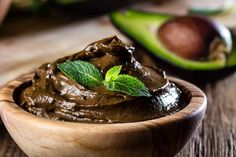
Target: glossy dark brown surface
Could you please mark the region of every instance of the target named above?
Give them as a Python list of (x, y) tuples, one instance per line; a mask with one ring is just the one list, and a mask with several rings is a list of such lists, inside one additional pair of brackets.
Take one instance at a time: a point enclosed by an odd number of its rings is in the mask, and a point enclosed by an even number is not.
[[(162, 117), (176, 112), (183, 108), (187, 103), (187, 101), (182, 93), (174, 84), (169, 82), (162, 70), (143, 66), (133, 57), (134, 48), (125, 44), (116, 37), (111, 37), (93, 43), (89, 45), (82, 51), (70, 56), (59, 59), (52, 63), (43, 64), (36, 72), (31, 86), (23, 90), (19, 104), (25, 110), (39, 116), (55, 120), (75, 121), (80, 122), (103, 123), (130, 122), (140, 121)], [(121, 93), (109, 91), (103, 86), (88, 89), (67, 77), (57, 68), (57, 64), (67, 61), (73, 61), (75, 60), (82, 60), (90, 62), (97, 67), (104, 77), (107, 70), (113, 67), (113, 66), (122, 65), (121, 73), (130, 75), (136, 77), (142, 81), (149, 90), (152, 96), (150, 97), (134, 97)]]

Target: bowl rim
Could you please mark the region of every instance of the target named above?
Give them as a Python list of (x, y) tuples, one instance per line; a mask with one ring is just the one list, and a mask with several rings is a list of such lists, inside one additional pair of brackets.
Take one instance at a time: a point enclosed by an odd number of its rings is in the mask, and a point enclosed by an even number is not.
[[(0, 116), (3, 120), (6, 114), (19, 117), (24, 120), (30, 121), (34, 124), (39, 124), (45, 127), (53, 125), (60, 127), (70, 127), (75, 126), (73, 127), (91, 128), (95, 127), (97, 132), (102, 131), (102, 132), (108, 129), (112, 129), (114, 133), (118, 129), (133, 129), (135, 130), (141, 127), (149, 127), (154, 125), (156, 126), (165, 125), (170, 123), (174, 123), (180, 121), (196, 116), (200, 114), (204, 114), (207, 106), (207, 99), (205, 95), (201, 89), (190, 83), (186, 81), (173, 77), (168, 77), (169, 80), (177, 84), (179, 88), (190, 97), (189, 104), (179, 111), (173, 114), (169, 115), (159, 118), (142, 121), (135, 122), (121, 123), (115, 123), (101, 124), (72, 122), (62, 121), (51, 120), (46, 118), (40, 117), (26, 111), (19, 107), (15, 102), (13, 98), (13, 93), (15, 89), (24, 83), (31, 81), (35, 73), (25, 74), (20, 76), (14, 80), (7, 83), (4, 87), (0, 89)], [(3, 122), (4, 124), (4, 119)]]

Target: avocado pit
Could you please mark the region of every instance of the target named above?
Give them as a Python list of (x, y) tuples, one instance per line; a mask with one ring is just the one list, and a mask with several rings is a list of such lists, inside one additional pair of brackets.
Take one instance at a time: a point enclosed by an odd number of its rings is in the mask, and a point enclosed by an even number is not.
[(163, 45), (169, 50), (175, 54), (185, 59), (202, 61), (207, 60), (220, 60), (225, 62), (226, 56), (231, 52), (232, 46), (231, 36), (229, 30), (222, 25), (216, 22), (206, 18), (198, 16), (183, 16), (177, 17), (171, 19), (167, 21), (159, 27), (157, 31), (157, 35)]

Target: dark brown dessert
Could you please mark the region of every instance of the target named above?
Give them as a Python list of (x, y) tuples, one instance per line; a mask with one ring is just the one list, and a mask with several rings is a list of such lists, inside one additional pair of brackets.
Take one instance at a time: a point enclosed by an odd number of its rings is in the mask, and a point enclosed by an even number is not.
[[(23, 90), (20, 100), (20, 106), (27, 111), (36, 115), (54, 120), (59, 120), (80, 122), (93, 123), (111, 123), (134, 122), (158, 118), (174, 113), (182, 109), (187, 103), (180, 89), (175, 86), (175, 84), (168, 81), (163, 71), (155, 68), (142, 66), (132, 55), (134, 48), (126, 45), (116, 37), (111, 37), (93, 43), (89, 45), (82, 51), (70, 56), (59, 59), (52, 63), (48, 63), (44, 64), (36, 71), (34, 79), (32, 81), (32, 85)], [(108, 90), (103, 86), (88, 89), (65, 75), (57, 68), (57, 65), (66, 61), (74, 61), (76, 60), (81, 60), (86, 61), (94, 65), (101, 73), (104, 76), (107, 70), (117, 65), (122, 65), (121, 73), (130, 75), (135, 77), (142, 81), (148, 89), (152, 97), (135, 97), (119, 92), (115, 92)]]

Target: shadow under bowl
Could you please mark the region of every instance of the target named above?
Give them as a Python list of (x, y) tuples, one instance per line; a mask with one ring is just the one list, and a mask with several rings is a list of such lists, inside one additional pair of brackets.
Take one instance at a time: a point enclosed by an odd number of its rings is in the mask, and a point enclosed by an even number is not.
[(15, 101), (15, 99), (19, 98), (19, 88), (28, 83), (33, 79), (33, 74), (26, 74), (10, 82), (0, 90), (0, 115), (5, 126), (13, 139), (26, 154), (31, 157), (39, 157), (43, 156), (52, 157), (89, 157), (93, 156), (100, 157), (157, 157), (172, 157), (178, 153), (185, 145), (193, 135), (197, 128), (198, 128), (206, 110), (207, 102), (206, 97), (202, 91), (194, 85), (182, 80), (174, 78), (168, 78), (178, 86), (189, 99), (189, 104), (177, 113), (160, 118), (138, 122), (126, 123), (104, 124), (93, 124), (69, 122), (55, 121), (40, 117), (34, 115), (25, 111), (19, 107)]

